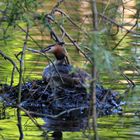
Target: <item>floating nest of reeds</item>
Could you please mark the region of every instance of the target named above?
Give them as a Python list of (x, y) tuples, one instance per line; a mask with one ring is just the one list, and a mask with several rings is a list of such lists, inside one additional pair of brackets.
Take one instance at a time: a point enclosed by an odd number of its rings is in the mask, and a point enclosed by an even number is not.
[[(91, 95), (92, 94), (88, 93), (87, 86), (88, 84), (84, 83), (90, 79), (88, 74), (80, 69), (74, 70), (72, 66), (68, 65), (56, 65), (55, 67), (52, 65), (47, 67), (44, 71), (43, 76), (44, 74), (43, 80), (37, 80), (29, 81), (23, 84), (22, 87), (22, 94), (20, 106), (29, 112), (34, 116), (47, 117), (47, 118), (60, 119), (78, 119), (90, 115), (92, 109), (90, 109), (91, 99)], [(99, 85), (97, 85), (96, 88), (96, 95), (97, 99), (96, 104), (97, 112), (98, 116), (108, 115), (116, 113), (120, 113), (122, 112), (121, 105), (121, 98), (120, 94), (109, 89), (106, 89)], [(3, 85), (0, 90), (1, 94), (1, 98), (4, 100), (6, 108), (7, 106), (16, 107), (18, 93), (19, 91), (19, 85), (11, 87), (7, 85)]]

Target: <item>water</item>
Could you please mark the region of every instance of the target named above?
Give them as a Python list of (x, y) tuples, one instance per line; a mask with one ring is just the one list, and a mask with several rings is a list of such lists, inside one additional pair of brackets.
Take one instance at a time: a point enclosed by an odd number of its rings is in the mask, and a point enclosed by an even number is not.
[[(125, 68), (124, 72), (131, 79), (136, 83), (136, 87), (131, 91), (127, 93), (124, 99), (127, 103), (124, 107), (124, 113), (121, 115), (106, 116), (104, 117), (98, 118), (98, 132), (100, 140), (126, 140), (130, 139), (139, 140), (140, 132), (139, 133), (140, 127), (140, 111), (139, 107), (140, 103), (140, 98), (139, 93), (140, 89), (139, 82), (140, 84), (139, 75), (139, 70), (137, 66), (139, 63), (139, 35), (130, 34), (124, 39), (116, 50), (121, 56), (128, 60), (121, 67)], [(0, 126), (0, 140), (17, 140), (19, 136), (17, 125), (16, 110), (9, 108), (4, 113), (6, 114), (6, 118), (2, 118), (5, 116), (1, 115)], [(25, 60), (25, 80), (33, 79), (37, 79), (41, 78), (42, 71), (48, 62), (47, 59), (37, 54), (32, 54), (31, 52), (27, 52)], [(19, 52), (23, 45), (23, 38), (18, 36), (24, 35), (18, 29), (13, 34), (12, 38), (6, 44), (1, 39), (0, 43), (0, 47), (5, 53), (13, 58), (16, 63), (19, 61), (15, 58), (14, 54)], [(100, 80), (105, 87), (113, 88), (123, 94), (128, 87), (127, 81), (120, 74), (116, 73), (116, 78), (110, 77), (104, 73), (100, 73)], [(43, 131), (38, 129), (27, 116), (23, 115), (22, 119), (23, 129), (25, 137), (25, 140), (43, 140), (44, 138)], [(85, 16), (90, 15), (89, 6), (86, 2), (81, 3), (81, 6), (78, 10), (77, 5), (73, 5), (72, 9), (66, 1), (63, 7), (63, 9), (66, 5), (66, 12), (70, 14), (77, 23), (80, 17), (78, 17), (75, 14), (77, 11), (83, 15), (81, 21), (85, 21), (87, 27), (86, 30), (87, 32), (90, 28), (90, 18)], [(63, 140), (88, 140), (90, 135), (93, 133), (79, 131), (75, 125), (77, 123), (70, 123), (71, 130), (63, 133)], [(124, 26), (128, 29), (132, 28), (130, 25), (134, 23), (136, 19), (133, 17), (136, 10), (135, 7), (137, 1), (130, 1), (125, 0), (126, 4), (124, 5), (127, 11), (124, 17), (124, 22), (128, 23)], [(11, 71), (12, 67), (10, 63), (6, 61), (0, 56), (0, 81), (3, 83), (10, 83)], [(48, 32), (40, 36), (40, 32), (41, 28), (39, 25), (36, 30), (36, 25), (31, 31), (35, 40), (39, 42), (43, 48), (52, 43), (51, 38), (47, 38)], [(84, 68), (85, 62), (81, 55), (77, 54), (76, 50), (71, 44), (67, 44), (68, 51), (70, 55), (71, 62), (78, 67)], [(72, 37), (76, 37), (76, 40), (78, 40), (77, 36), (81, 31), (75, 32), (75, 27), (71, 28), (70, 24), (66, 26)], [(107, 1), (103, 1), (99, 1), (99, 6), (103, 9), (108, 6)], [(46, 123), (42, 118), (36, 118), (37, 122), (45, 127)], [(39, 49), (34, 43), (30, 39), (29, 48)], [(136, 63), (132, 65), (130, 57), (131, 55), (135, 55)], [(123, 37), (124, 33), (120, 31), (120, 32), (117, 36), (118, 40)], [(15, 86), (18, 82), (18, 72), (15, 75)], [(48, 139), (54, 139), (51, 137), (51, 133), (48, 134)], [(49, 8), (50, 10), (54, 2), (51, 2)], [(137, 26), (135, 31), (139, 31), (139, 26)], [(122, 20), (121, 16), (118, 16), (118, 20)], [(70, 127), (65, 124), (66, 130)], [(122, 11), (121, 5), (118, 9)], [(101, 6), (103, 2), (106, 4)], [(4, 107), (0, 103), (1, 108)], [(132, 8), (128, 11), (127, 8)], [(81, 27), (84, 28), (81, 22)], [(0, 112), (2, 115), (2, 108)], [(61, 126), (61, 123), (57, 125)], [(117, 38), (115, 42), (117, 43)], [(81, 129), (83, 128), (77, 127)]]
[[(138, 93), (137, 91), (132, 93), (134, 94), (125, 99), (127, 99), (127, 104), (124, 108), (124, 112), (123, 115), (117, 116), (110, 116), (102, 118), (99, 119), (99, 136), (100, 134), (102, 138), (100, 139), (104, 139), (123, 140), (131, 139), (138, 140), (139, 138), (140, 133), (139, 132), (140, 126), (139, 119), (139, 108), (138, 110), (139, 102), (139, 98)], [(137, 98), (137, 99), (134, 98), (138, 97)]]

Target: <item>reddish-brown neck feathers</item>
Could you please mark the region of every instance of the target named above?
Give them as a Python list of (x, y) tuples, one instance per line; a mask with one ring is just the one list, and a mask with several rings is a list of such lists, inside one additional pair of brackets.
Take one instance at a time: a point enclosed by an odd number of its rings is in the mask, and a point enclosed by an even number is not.
[(59, 45), (55, 45), (54, 47), (55, 47), (53, 51), (52, 52), (55, 56), (57, 60), (61, 60), (65, 58), (65, 53), (64, 48)]

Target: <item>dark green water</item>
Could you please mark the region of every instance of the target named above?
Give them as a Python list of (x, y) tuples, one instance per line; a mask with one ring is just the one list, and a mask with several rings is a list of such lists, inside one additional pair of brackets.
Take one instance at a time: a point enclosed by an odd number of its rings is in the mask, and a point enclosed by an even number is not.
[[(139, 94), (140, 90), (139, 70), (137, 66), (139, 66), (139, 57), (140, 53), (139, 46), (139, 41), (140, 35), (135, 35), (130, 32), (121, 43), (117, 49), (118, 54), (123, 57), (122, 61), (124, 61), (123, 67), (125, 74), (136, 83), (136, 87), (133, 90), (126, 94), (125, 98), (126, 104), (123, 108), (124, 112), (122, 116), (116, 115), (110, 116), (106, 116), (98, 119), (98, 133), (100, 140), (128, 140), (130, 139), (135, 140), (139, 140), (140, 132), (140, 108), (139, 110), (140, 102), (140, 96)], [(25, 73), (24, 75), (25, 81), (33, 79), (40, 79), (44, 68), (48, 62), (46, 58), (38, 54), (34, 54), (28, 51), (27, 50), (25, 60)], [(18, 140), (19, 135), (17, 125), (16, 111), (13, 109), (6, 109), (6, 119), (0, 119), (0, 140)], [(15, 54), (22, 50), (24, 39), (25, 34), (23, 33), (17, 28), (16, 30), (10, 29), (9, 34), (13, 33), (12, 34), (12, 38), (11, 36), (6, 43), (1, 38), (0, 43), (0, 48), (4, 53), (8, 55), (18, 64), (18, 60), (15, 58), (14, 54)], [(101, 71), (100, 76), (100, 82), (106, 87), (112, 88), (122, 94), (126, 91), (129, 86), (125, 78), (116, 72), (115, 76), (113, 72), (112, 76)], [(25, 137), (25, 140), (44, 140), (43, 132), (36, 127), (31, 121), (28, 117), (23, 115), (22, 119), (23, 129)], [(0, 56), (0, 83), (10, 83), (12, 68), (11, 64)], [(31, 30), (31, 34), (39, 43), (43, 48), (52, 43), (49, 37), (45, 37), (49, 35), (48, 30), (43, 34), (40, 33), (41, 26), (34, 26)], [(71, 62), (76, 66), (85, 69), (85, 62), (82, 57), (70, 43), (65, 47), (67, 47)], [(63, 132), (63, 140), (88, 140), (89, 132), (85, 131), (83, 134), (82, 130), (75, 132)], [(127, 2), (126, 8), (131, 8), (131, 10), (125, 12), (125, 16), (124, 21), (129, 23), (126, 27), (130, 29), (130, 22), (132, 25), (135, 19), (133, 16), (136, 9), (136, 1)], [(76, 4), (70, 7), (67, 2), (65, 2), (66, 12), (71, 14), (75, 22), (79, 22), (79, 17), (75, 16), (75, 13), (80, 11)], [(71, 25), (68, 24), (66, 29), (71, 31), (70, 34), (74, 37), (79, 35), (80, 31), (75, 32), (75, 28), (71, 28)], [(81, 14), (88, 15), (89, 6), (85, 4), (82, 8)], [(29, 40), (28, 47), (30, 48), (39, 49), (35, 44), (35, 43)], [(37, 123), (44, 125), (45, 123), (41, 118), (37, 118)], [(18, 73), (15, 74), (14, 84), (16, 85), (18, 82)], [(119, 40), (124, 34), (121, 30), (117, 36)], [(136, 60), (136, 63), (131, 64), (132, 59), (131, 58), (132, 54)], [(89, 27), (89, 19), (85, 19), (83, 15), (83, 19), (87, 20), (87, 26), (86, 30), (88, 31)], [(104, 8), (108, 6), (107, 1), (104, 7), (100, 6), (102, 0), (99, 4), (100, 8)], [(49, 2), (50, 8), (55, 2)], [(139, 32), (139, 23), (135, 31)], [(48, 139), (53, 139), (50, 133)], [(118, 19), (121, 20), (121, 16), (118, 16)], [(2, 110), (0, 109), (0, 115)], [(128, 60), (127, 62), (123, 59)], [(76, 1), (71, 1), (72, 3)]]

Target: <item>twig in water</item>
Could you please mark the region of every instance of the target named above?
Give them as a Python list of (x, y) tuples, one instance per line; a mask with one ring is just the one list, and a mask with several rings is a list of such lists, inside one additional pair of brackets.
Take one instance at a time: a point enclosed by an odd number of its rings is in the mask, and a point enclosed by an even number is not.
[[(27, 45), (27, 43), (29, 35), (28, 32), (29, 34), (29, 27), (27, 24), (27, 30), (25, 39), (21, 55), (21, 58), (19, 60), (20, 64), (20, 68), (19, 72), (20, 70), (19, 77), (19, 87), (18, 98), (17, 105), (19, 105), (21, 101), (21, 97), (22, 87), (22, 83), (24, 68), (24, 61), (25, 53)], [(17, 117), (18, 121), (17, 125), (19, 130), (20, 136), (19, 140), (23, 140), (24, 137), (22, 127), (21, 112), (20, 108), (17, 108)]]
[(21, 110), (27, 114), (27, 115), (31, 120), (39, 129), (44, 131), (42, 128), (37, 122), (30, 114), (30, 112), (25, 109), (19, 105), (18, 104), (17, 108), (21, 109)]
[[(73, 111), (84, 109), (88, 109), (88, 107), (76, 107), (78, 108), (73, 108), (66, 110), (63, 111), (56, 115), (51, 115), (39, 113), (34, 112), (30, 111), (25, 110), (27, 111), (24, 113), (27, 113), (31, 115), (36, 115), (42, 117), (46, 117), (50, 118), (55, 119), (62, 116), (63, 115), (67, 113), (69, 113)], [(24, 111), (23, 108), (19, 106), (19, 109), (20, 107), (24, 112), (25, 108)]]
[(19, 70), (16, 64), (10, 57), (5, 54), (0, 50), (0, 54), (4, 59), (9, 61), (13, 66), (13, 68), (11, 78), (11, 82), (10, 86), (12, 86), (14, 82), (14, 76), (15, 68), (19, 73)]

